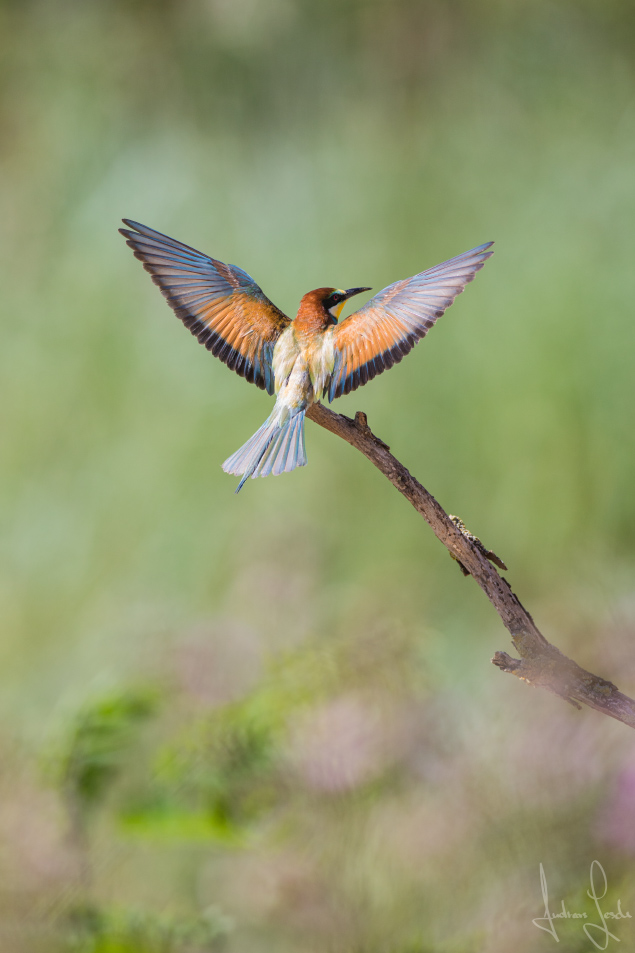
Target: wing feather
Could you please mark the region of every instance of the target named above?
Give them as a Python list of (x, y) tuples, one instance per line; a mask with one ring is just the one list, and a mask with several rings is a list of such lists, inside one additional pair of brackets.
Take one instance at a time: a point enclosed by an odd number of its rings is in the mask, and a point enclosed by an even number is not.
[(273, 350), (278, 337), (291, 321), (265, 295), (253, 279), (242, 269), (234, 265), (227, 265), (165, 235), (131, 220), (123, 220), (128, 228), (119, 230), (135, 254), (152, 277), (181, 321), (202, 344), (229, 367), (270, 394), (274, 393), (274, 377), (272, 367)]
[(330, 401), (357, 388), (400, 361), (429, 330), (493, 253), (489, 242), (412, 277), (396, 282), (384, 289), (332, 330), (335, 359), (334, 368), (324, 390)]

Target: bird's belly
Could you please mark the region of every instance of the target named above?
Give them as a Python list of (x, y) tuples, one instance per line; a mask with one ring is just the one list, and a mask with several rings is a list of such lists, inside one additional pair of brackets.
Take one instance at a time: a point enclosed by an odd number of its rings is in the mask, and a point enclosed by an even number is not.
[(314, 395), (308, 366), (302, 357), (298, 356), (288, 377), (281, 383), (278, 394), (278, 402), (292, 410), (302, 409), (314, 400)]
[(334, 368), (334, 351), (332, 334), (318, 334), (303, 350), (302, 354), (310, 376), (313, 394), (312, 400), (318, 400), (322, 394)]

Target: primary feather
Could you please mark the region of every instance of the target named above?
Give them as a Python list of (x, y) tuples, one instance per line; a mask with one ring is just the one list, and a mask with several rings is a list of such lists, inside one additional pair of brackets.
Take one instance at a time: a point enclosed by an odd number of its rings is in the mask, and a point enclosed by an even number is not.
[(255, 281), (238, 266), (225, 264), (154, 230), (130, 220), (123, 220), (130, 229), (119, 229), (137, 258), (141, 260), (181, 321), (202, 344), (229, 367), (270, 394), (274, 392), (272, 361), (275, 342), (291, 321), (265, 295)]

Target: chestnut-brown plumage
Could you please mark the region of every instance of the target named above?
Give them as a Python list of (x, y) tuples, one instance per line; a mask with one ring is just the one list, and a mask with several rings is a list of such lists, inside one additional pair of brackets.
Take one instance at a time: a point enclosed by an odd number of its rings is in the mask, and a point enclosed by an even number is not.
[(254, 436), (222, 465), (225, 470), (242, 476), (237, 493), (247, 478), (287, 472), (306, 463), (303, 426), (306, 407), (324, 395), (330, 401), (357, 388), (401, 360), (427, 332), (491, 255), (491, 241), (426, 271), (388, 286), (339, 324), (338, 318), (348, 298), (371, 289), (360, 287), (343, 290), (324, 286), (303, 295), (296, 318), (292, 321), (267, 298), (253, 279), (238, 266), (225, 264), (136, 222), (124, 220), (128, 228), (120, 230), (179, 318), (207, 349), (246, 379), (278, 397), (273, 412)]
[(337, 320), (327, 307), (326, 302), (338, 289), (328, 288), (319, 288), (305, 294), (301, 300), (295, 320), (296, 334), (305, 336), (325, 331), (331, 325), (336, 324)]

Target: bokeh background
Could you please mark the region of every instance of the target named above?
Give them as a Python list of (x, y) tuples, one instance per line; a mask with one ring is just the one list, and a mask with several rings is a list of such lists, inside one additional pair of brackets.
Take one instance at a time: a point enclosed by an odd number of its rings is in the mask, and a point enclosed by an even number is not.
[[(486, 241), (496, 239), (496, 255), (423, 343), (402, 365), (335, 405), (343, 413), (365, 410), (375, 431), (445, 506), (506, 560), (509, 580), (549, 638), (584, 665), (635, 693), (635, 417), (634, 413), (635, 11), (618, 0), (4, 0), (0, 4), (1, 535), (0, 626), (0, 947), (4, 953), (77, 950), (81, 953), (286, 953), (501, 953), (552, 950), (556, 940), (531, 924), (543, 912), (538, 871), (544, 864), (553, 908), (595, 913), (586, 895), (591, 860), (600, 860), (609, 879), (605, 909), (635, 910), (635, 737), (630, 729), (503, 677), (488, 661), (509, 639), (492, 608), (394, 489), (352, 448), (308, 423), (308, 468), (280, 478), (250, 482), (238, 497), (220, 465), (265, 419), (271, 400), (212, 359), (175, 319), (116, 231), (122, 216), (137, 219), (248, 271), (287, 314), (316, 285), (381, 287)], [(557, 922), (561, 951), (591, 950), (579, 921)], [(631, 919), (609, 924), (626, 949), (635, 942)]]

